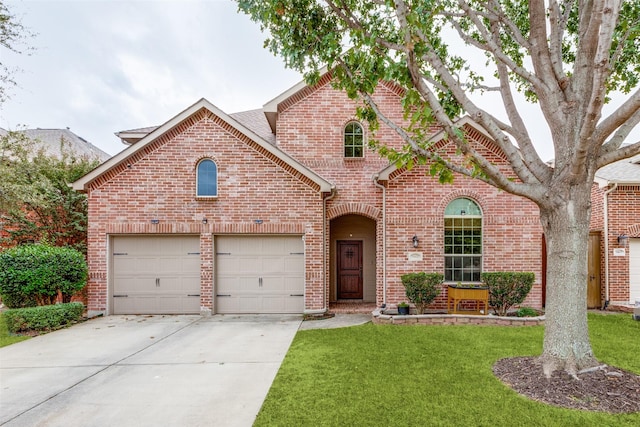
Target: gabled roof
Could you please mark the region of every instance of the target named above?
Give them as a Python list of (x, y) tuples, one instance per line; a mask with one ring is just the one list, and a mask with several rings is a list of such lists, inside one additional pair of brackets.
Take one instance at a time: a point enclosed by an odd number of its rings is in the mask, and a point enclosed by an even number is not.
[[(299, 92), (309, 87), (307, 83), (303, 80), (293, 86), (263, 105), (263, 110), (273, 134), (276, 132), (276, 124), (278, 116), (278, 105), (295, 95)], [(320, 75), (323, 76), (328, 73), (328, 68), (326, 66), (319, 70)]]
[(142, 150), (158, 138), (204, 108), (253, 141), (265, 150), (306, 177), (319, 186), (321, 192), (330, 192), (333, 185), (279, 149), (239, 122), (216, 107), (207, 100), (203, 98), (162, 125), (157, 127), (137, 142), (115, 156), (72, 184), (75, 190), (84, 191), (90, 183), (112, 169), (123, 163), (132, 156)]
[[(262, 109), (255, 109), (246, 111), (228, 114), (243, 125), (267, 141), (273, 144), (276, 144), (275, 136), (272, 131)], [(141, 128), (121, 131), (114, 134), (124, 142), (129, 145), (134, 144), (158, 128), (160, 126), (151, 126)]]
[(611, 184), (619, 184), (636, 185), (640, 184), (640, 153), (638, 155), (612, 163), (599, 169), (596, 173), (595, 177), (597, 182), (602, 186), (605, 186)]
[[(78, 157), (84, 157), (92, 160), (96, 159), (102, 162), (110, 158), (110, 155), (74, 133), (69, 128), (63, 129), (45, 129), (38, 128), (34, 129), (27, 129), (16, 131), (23, 134), (31, 140), (39, 142), (44, 150), (44, 153), (48, 156), (60, 158), (62, 156), (61, 143), (63, 140), (68, 146), (68, 150)], [(0, 128), (0, 135), (7, 134), (6, 130)]]
[[(454, 123), (457, 127), (461, 128), (467, 126), (472, 128), (486, 137), (491, 140), (493, 140), (484, 128), (476, 122), (472, 120), (469, 116), (464, 116), (458, 120)], [(379, 172), (374, 176), (376, 180), (385, 181), (389, 180), (391, 174), (398, 169), (395, 163), (392, 163)], [(440, 130), (431, 137), (430, 139), (435, 143), (444, 139), (448, 136), (447, 135), (445, 130)]]

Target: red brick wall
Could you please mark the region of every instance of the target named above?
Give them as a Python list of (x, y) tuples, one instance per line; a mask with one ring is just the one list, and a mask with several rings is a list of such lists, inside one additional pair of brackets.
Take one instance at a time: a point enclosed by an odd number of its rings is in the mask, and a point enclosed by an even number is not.
[[(406, 299), (400, 279), (401, 275), (412, 271), (444, 272), (444, 211), (448, 203), (458, 197), (466, 197), (475, 201), (482, 209), (483, 245), (482, 272), (509, 271), (530, 271), (536, 274), (535, 284), (523, 305), (540, 308), (542, 304), (541, 280), (542, 276), (541, 247), (542, 230), (539, 221), (539, 212), (537, 206), (526, 199), (508, 194), (480, 181), (457, 175), (453, 184), (438, 184), (437, 179), (426, 176), (426, 168), (417, 168), (389, 183), (387, 209), (387, 230), (388, 240), (387, 255), (388, 301), (394, 303)], [(431, 308), (446, 308), (446, 286)], [(407, 252), (423, 252), (423, 261), (407, 261)], [(414, 234), (418, 236), (420, 243), (417, 249), (413, 249), (411, 239)]]
[[(443, 239), (444, 232), (443, 215), (446, 204), (458, 195), (474, 198), (482, 207), (484, 215), (484, 242), (483, 271), (531, 271), (536, 273), (536, 285), (524, 304), (541, 308), (541, 229), (537, 207), (525, 199), (507, 194), (479, 181), (457, 176), (453, 185), (441, 185), (424, 170), (417, 168), (392, 179), (388, 184), (387, 201), (387, 258), (386, 263), (388, 290), (385, 302), (393, 304), (406, 299), (399, 275), (416, 270), (444, 272)], [(363, 159), (345, 159), (343, 155), (343, 130), (345, 125), (354, 118), (356, 103), (330, 87), (328, 78), (324, 78), (315, 89), (306, 89), (306, 97), (295, 97), (282, 103), (277, 124), (277, 140), (278, 146), (337, 186), (337, 195), (327, 203), (329, 219), (348, 214), (358, 214), (377, 220), (377, 303), (382, 304), (385, 300), (383, 293), (383, 257), (382, 190), (374, 184), (372, 177), (388, 165), (388, 160), (380, 158), (375, 152), (367, 149)], [(402, 114), (397, 93), (391, 87), (381, 86), (374, 97), (379, 107), (393, 120), (402, 121)], [(388, 146), (399, 148), (403, 144), (399, 137), (388, 127), (382, 124), (375, 137)], [(425, 256), (422, 262), (407, 263), (407, 251), (412, 251), (411, 238), (416, 233), (420, 239), (420, 249)], [(484, 143), (494, 151), (484, 150), (489, 159), (498, 164), (504, 161), (495, 145), (485, 139)], [(435, 307), (442, 307), (447, 295), (443, 293)], [(443, 149), (451, 155), (456, 151), (449, 146)], [(476, 133), (473, 137), (481, 139), (481, 135)]]
[[(291, 171), (276, 165), (258, 145), (241, 136), (216, 117), (201, 111), (172, 131), (166, 134), (108, 174), (91, 185), (88, 192), (89, 206), (88, 252), (90, 272), (88, 311), (93, 312), (105, 312), (107, 305), (108, 236), (116, 234), (173, 234), (198, 234), (201, 238), (201, 305), (204, 311), (213, 310), (212, 286), (213, 270), (212, 235), (229, 233), (288, 234), (306, 235), (306, 309), (321, 309), (324, 305), (321, 268), (322, 250), (322, 200), (316, 184), (301, 182)], [(195, 166), (202, 157), (210, 157), (216, 161), (218, 168), (218, 199), (195, 199)], [(150, 224), (151, 218), (157, 218), (160, 224)], [(263, 219), (263, 224), (255, 224), (254, 219)], [(205, 217), (209, 220), (206, 225), (201, 222)]]
[(620, 234), (625, 234), (631, 238), (640, 238), (640, 185), (634, 186), (619, 186), (608, 195), (608, 216), (609, 228), (608, 232), (609, 254), (609, 299), (612, 304), (619, 303), (628, 303), (630, 298), (629, 289), (629, 250), (627, 246), (625, 256), (613, 256), (613, 250), (620, 247), (617, 239)]

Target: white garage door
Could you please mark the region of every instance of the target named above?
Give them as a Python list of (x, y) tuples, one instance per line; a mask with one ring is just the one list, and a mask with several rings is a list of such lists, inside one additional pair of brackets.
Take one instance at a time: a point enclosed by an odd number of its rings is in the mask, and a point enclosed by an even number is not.
[(631, 238), (629, 246), (629, 272), (630, 294), (630, 301), (633, 305), (636, 300), (640, 300), (640, 238)]
[(112, 239), (112, 265), (113, 285), (112, 290), (113, 314), (196, 314), (200, 312), (200, 244), (198, 236), (119, 236)]
[(231, 313), (302, 313), (304, 309), (304, 246), (301, 236), (218, 236), (215, 241), (216, 263), (216, 312), (224, 314)]

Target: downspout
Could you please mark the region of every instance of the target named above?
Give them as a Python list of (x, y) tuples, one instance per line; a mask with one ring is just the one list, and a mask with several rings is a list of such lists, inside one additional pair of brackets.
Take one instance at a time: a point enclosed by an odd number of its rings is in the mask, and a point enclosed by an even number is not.
[(386, 307), (387, 286), (386, 263), (386, 197), (386, 187), (378, 182), (379, 175), (375, 174), (373, 177), (373, 181), (374, 185), (382, 189), (382, 223), (383, 233), (382, 240), (382, 259), (383, 281), (383, 301), (382, 308)]
[(322, 233), (323, 243), (322, 248), (323, 246), (323, 307), (322, 312), (324, 313), (328, 312), (327, 293), (328, 288), (327, 283), (327, 224), (326, 211), (327, 201), (328, 201), (334, 198), (336, 194), (336, 189), (334, 185), (331, 188), (330, 194), (323, 198), (323, 229)]
[(602, 310), (604, 310), (608, 307), (609, 303), (609, 238), (608, 215), (608, 195), (612, 192), (616, 190), (618, 183), (614, 183), (613, 187), (612, 187), (604, 192), (603, 202), (604, 214), (604, 230), (605, 238), (604, 242), (605, 256), (605, 300), (603, 305)]

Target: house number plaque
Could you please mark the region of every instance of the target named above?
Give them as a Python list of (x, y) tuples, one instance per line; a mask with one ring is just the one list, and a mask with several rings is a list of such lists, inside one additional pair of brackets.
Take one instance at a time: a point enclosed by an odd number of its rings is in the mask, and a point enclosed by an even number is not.
[(421, 252), (409, 252), (407, 255), (408, 262), (409, 261), (422, 261), (423, 259), (423, 253)]

